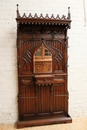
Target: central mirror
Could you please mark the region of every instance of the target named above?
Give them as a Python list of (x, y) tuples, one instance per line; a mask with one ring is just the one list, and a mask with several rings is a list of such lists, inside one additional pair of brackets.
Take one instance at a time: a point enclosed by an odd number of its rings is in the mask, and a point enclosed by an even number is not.
[(52, 53), (47, 49), (49, 48), (46, 48), (43, 44), (35, 51), (34, 56), (34, 73), (52, 73)]

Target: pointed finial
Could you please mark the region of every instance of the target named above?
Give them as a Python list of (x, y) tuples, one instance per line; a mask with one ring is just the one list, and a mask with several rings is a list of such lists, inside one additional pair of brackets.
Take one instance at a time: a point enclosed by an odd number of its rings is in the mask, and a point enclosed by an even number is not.
[(17, 3), (17, 8), (19, 6)]
[(20, 17), (19, 11), (18, 8), (19, 5), (17, 3), (17, 12), (16, 10), (17, 14), (17, 18)]
[(19, 5), (17, 3), (17, 12), (19, 12), (18, 7)]
[(70, 19), (71, 18), (70, 11), (70, 7), (68, 7), (68, 15), (67, 19)]

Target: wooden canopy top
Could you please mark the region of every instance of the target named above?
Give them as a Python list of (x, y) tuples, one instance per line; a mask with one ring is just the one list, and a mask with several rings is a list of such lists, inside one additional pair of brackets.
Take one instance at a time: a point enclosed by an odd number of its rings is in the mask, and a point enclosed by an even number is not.
[(18, 5), (17, 3), (17, 19), (16, 17), (17, 24), (33, 24), (37, 25), (35, 24), (44, 25), (63, 25), (61, 26), (65, 25), (63, 26), (68, 26), (68, 28), (70, 28), (71, 18), (70, 11), (70, 7), (68, 7), (68, 13), (67, 17), (64, 15), (63, 14), (61, 18), (58, 13), (56, 17), (54, 17), (53, 13), (50, 18), (48, 15), (49, 14), (46, 14), (45, 18), (41, 12), (40, 16), (36, 15), (38, 14), (36, 12), (34, 16), (33, 17), (31, 13), (29, 13), (28, 17), (25, 13), (21, 16), (19, 12)]

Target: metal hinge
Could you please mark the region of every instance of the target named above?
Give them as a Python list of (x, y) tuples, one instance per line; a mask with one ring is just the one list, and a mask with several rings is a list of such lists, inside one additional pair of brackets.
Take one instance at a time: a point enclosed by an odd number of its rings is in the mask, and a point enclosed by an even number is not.
[(70, 67), (69, 66), (66, 62), (65, 65), (66, 67)]
[(20, 48), (20, 44), (18, 43), (16, 44), (17, 48)]
[(20, 68), (21, 68), (21, 65), (19, 63), (17, 67)]

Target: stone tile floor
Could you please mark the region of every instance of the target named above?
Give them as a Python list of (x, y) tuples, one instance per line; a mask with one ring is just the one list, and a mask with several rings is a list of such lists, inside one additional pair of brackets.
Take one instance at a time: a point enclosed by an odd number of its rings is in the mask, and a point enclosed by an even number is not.
[[(73, 120), (72, 123), (62, 124), (49, 125), (43, 126), (39, 126), (29, 127), (18, 129), (21, 130), (87, 130), (87, 117), (81, 117), (77, 118), (79, 117), (75, 117), (71, 120)], [(16, 125), (17, 124), (0, 124), (0, 130), (17, 130)]]

